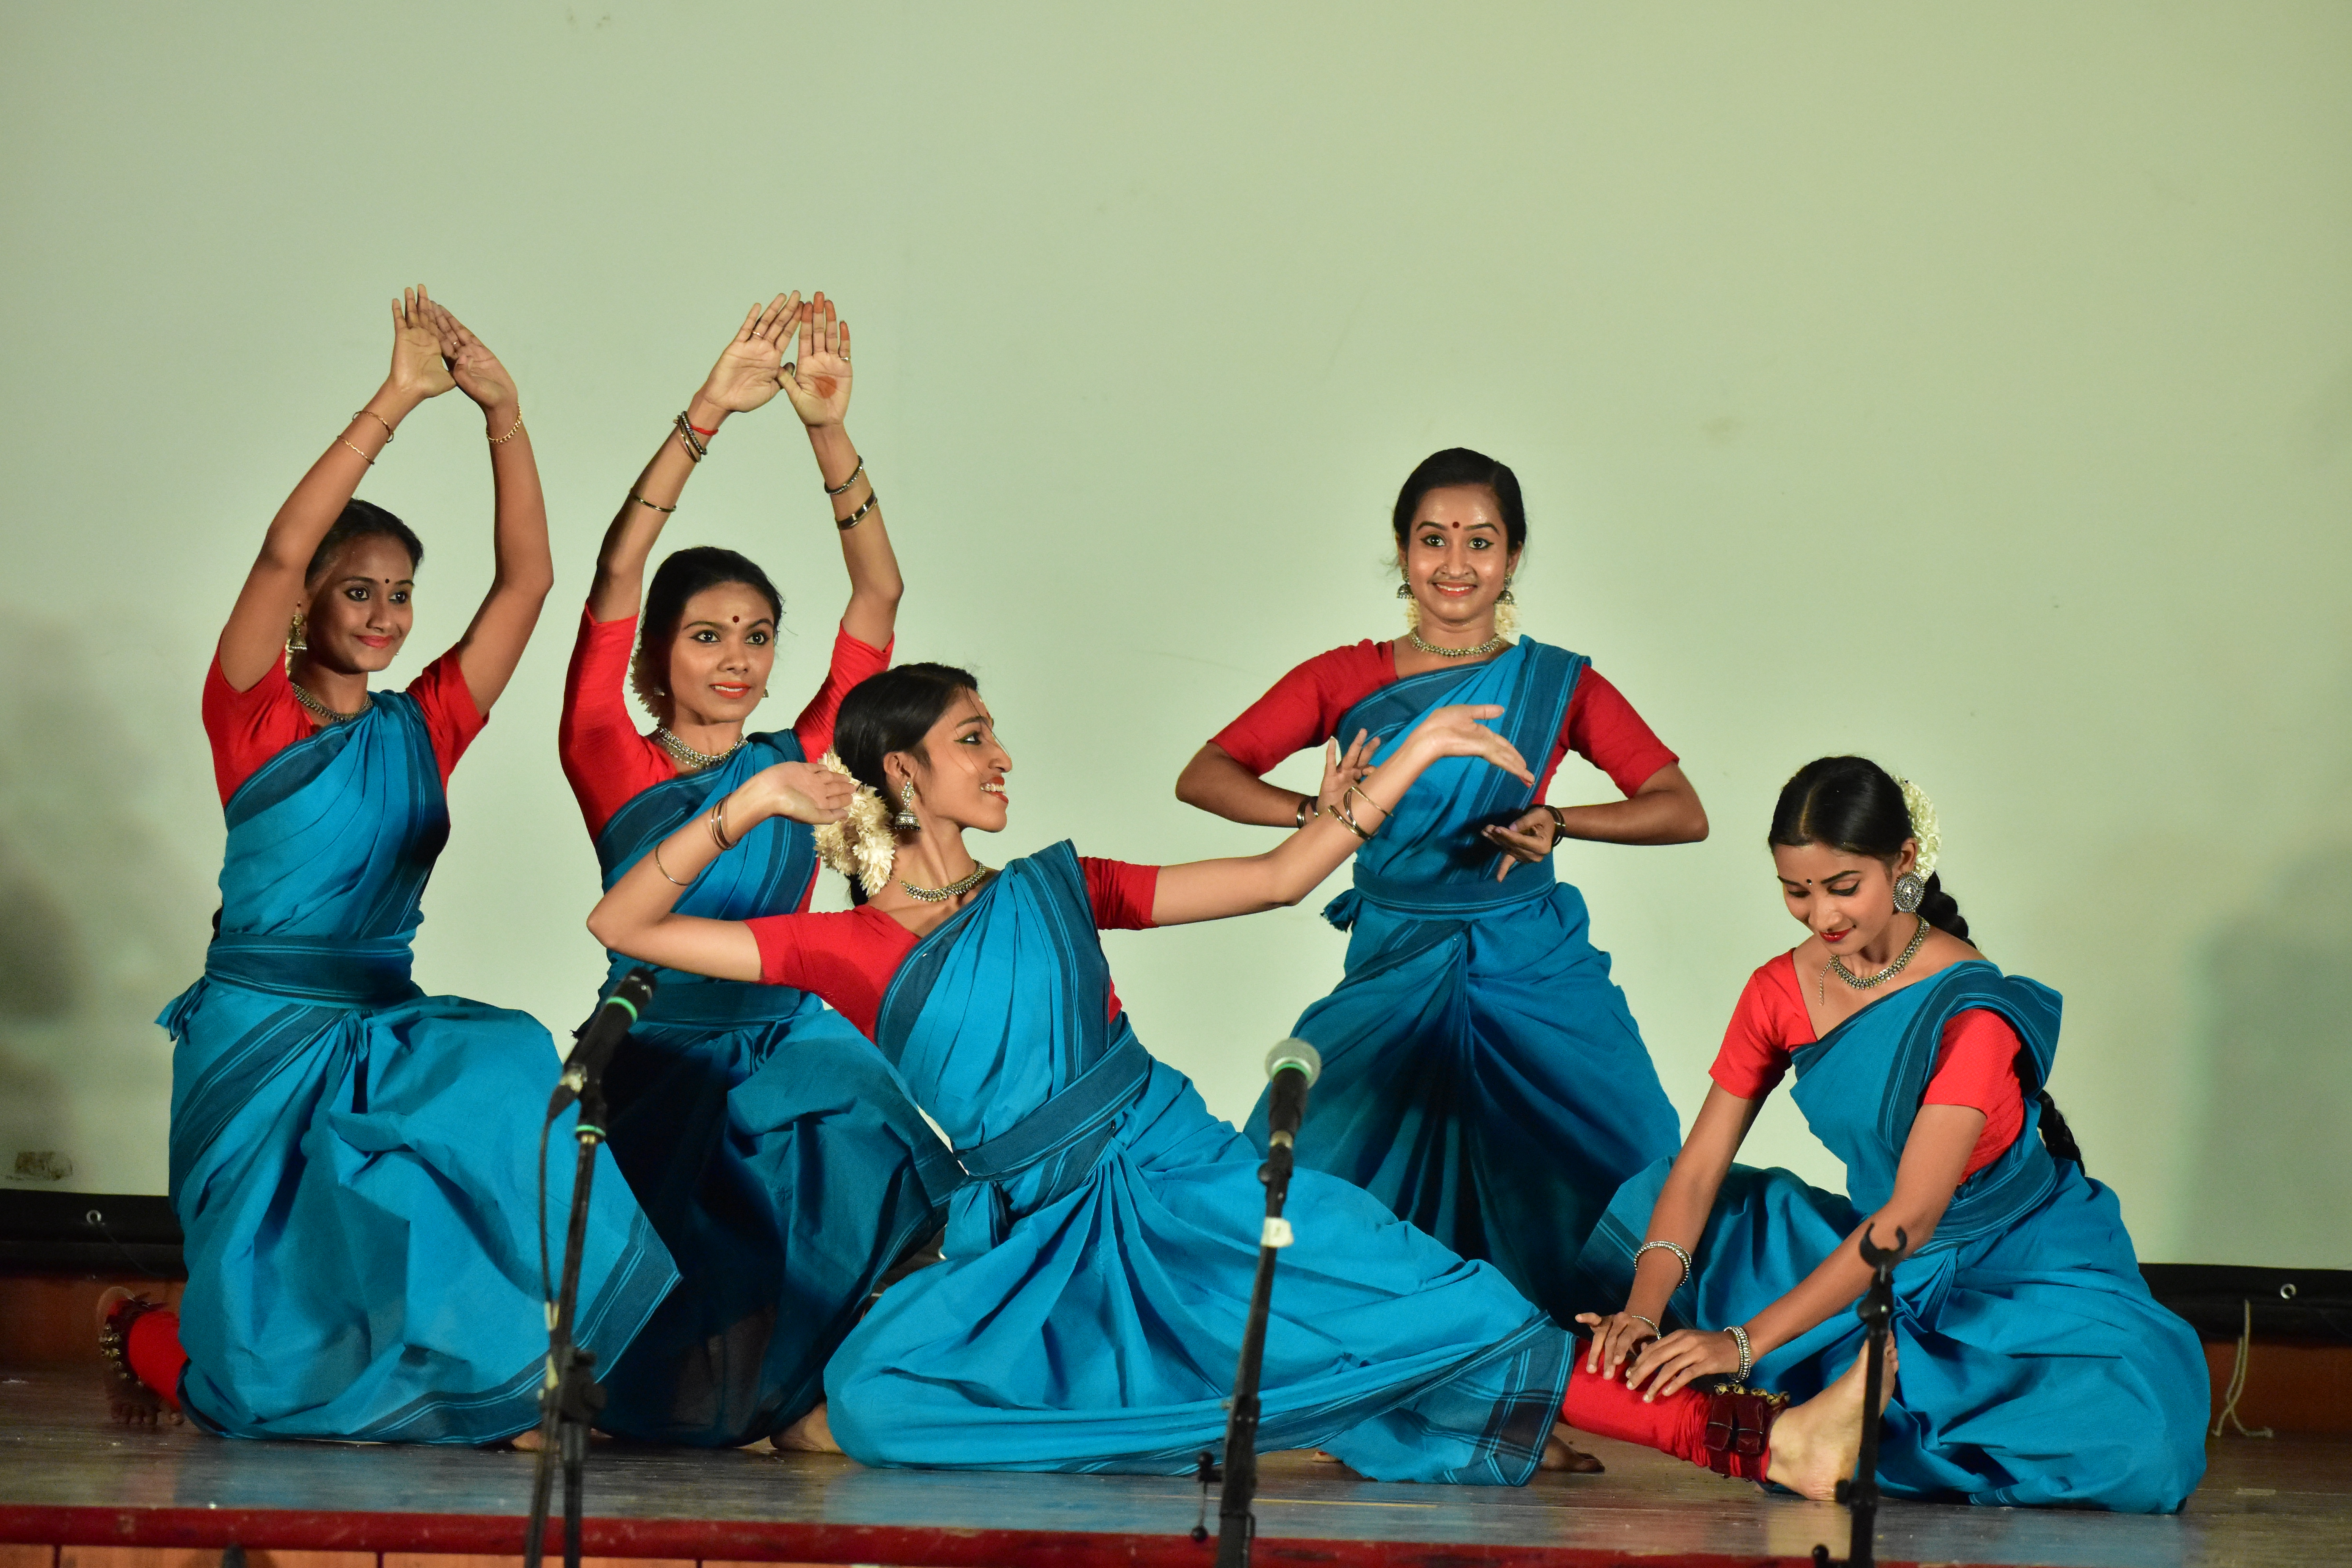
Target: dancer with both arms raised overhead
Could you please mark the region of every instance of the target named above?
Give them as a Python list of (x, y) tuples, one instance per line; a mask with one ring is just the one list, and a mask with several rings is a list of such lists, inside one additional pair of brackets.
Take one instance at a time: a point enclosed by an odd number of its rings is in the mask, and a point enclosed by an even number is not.
[[(738, 850), (697, 877), (677, 868), (683, 911), (721, 920), (805, 910), (818, 868), (811, 828), (803, 822), (730, 820), (725, 797), (763, 769), (809, 784), (847, 690), (887, 666), (902, 582), (871, 481), (844, 427), (852, 380), (849, 328), (821, 292), (804, 307), (797, 292), (752, 310), (624, 501), (604, 539), (566, 684), (559, 751), (610, 886), (680, 826), (696, 823)], [(600, 1426), (635, 1438), (709, 1446), (800, 1441), (789, 1428), (821, 1401), (823, 1368), (886, 1269), (937, 1233), (958, 1173), (888, 1065), (864, 1037), (807, 992), (666, 972), (604, 1079), (611, 1149), (682, 1272), (682, 1282), (620, 1362), (601, 1373), (608, 1397)], [(638, 615), (644, 567), (688, 481), (730, 417), (761, 408), (782, 392), (805, 426), (851, 582), (825, 679), (788, 730), (745, 732), (766, 693), (784, 606), (765, 572), (737, 552), (702, 545), (676, 551), (662, 563)], [(640, 734), (622, 697), (628, 677), (658, 726)], [(613, 982), (633, 963), (614, 954)], [(797, 331), (798, 359), (782, 361)]]
[[(1180, 799), (1235, 821), (1287, 828), (1361, 803), (1359, 784), (1438, 704), (1503, 704), (1502, 731), (1540, 770), (1527, 781), (1466, 762), (1441, 763), (1400, 802), (1394, 822), (1373, 807), (1361, 819), (1381, 831), (1357, 856), (1353, 885), (1324, 914), (1350, 936), (1340, 985), (1305, 1012), (1293, 1032), (1316, 1045), (1325, 1062), (1297, 1146), (1298, 1161), (1357, 1183), (1463, 1256), (1488, 1259), (1563, 1324), (1582, 1306), (1570, 1281), (1576, 1250), (1622, 1182), (1675, 1148), (1679, 1127), (1606, 955), (1591, 944), (1582, 894), (1554, 876), (1551, 853), (1562, 839), (1663, 846), (1704, 838), (1706, 815), (1674, 754), (1584, 657), (1525, 637), (1510, 643), (1511, 583), (1528, 537), (1519, 486), (1509, 467), (1456, 447), (1425, 458), (1404, 481), (1391, 520), (1410, 628), (1402, 639), (1332, 649), (1295, 668), (1192, 758), (1176, 785)], [(1318, 798), (1275, 787), (1259, 777), (1285, 757), (1334, 737), (1349, 747), (1344, 768)], [(1552, 773), (1571, 749), (1606, 771), (1626, 799), (1563, 808), (1542, 804)], [(1264, 1147), (1264, 1100), (1247, 1128)]]
[[(560, 1066), (547, 1032), (529, 1016), (420, 992), (408, 976), (424, 884), (449, 831), (444, 784), (514, 671), (553, 578), (540, 480), (511, 378), (487, 348), (419, 288), (395, 302), (392, 373), (303, 478), (270, 524), (205, 678), (202, 710), (228, 823), (221, 907), (203, 977), (163, 1013), (175, 1043), (169, 1185), (186, 1239), (187, 1289), (177, 1316), (117, 1292), (101, 1304), (101, 1333), (126, 1414), (176, 1404), (205, 1429), (239, 1436), (478, 1443), (507, 1437), (534, 1424), (547, 1350), (535, 1203), (540, 1123)], [(402, 652), (422, 547), (406, 524), (352, 493), (415, 407), (457, 385), (483, 408), (496, 496), (494, 583), (463, 637), (402, 691), (370, 691), (367, 679)], [(677, 1278), (666, 1252), (607, 1159), (590, 1212), (575, 1339), (607, 1364), (625, 1349)], [(560, 1158), (547, 1178), (553, 1247), (560, 1254), (573, 1162)]]
[[(2157, 1511), (2178, 1510), (2202, 1476), (2209, 1377), (2194, 1331), (2151, 1298), (2112, 1191), (2086, 1176), (2075, 1142), (2045, 1089), (2057, 1045), (2060, 997), (1984, 960), (1935, 868), (1941, 839), (1926, 796), (1865, 759), (1843, 755), (1808, 763), (1782, 789), (1768, 835), (1787, 909), (1811, 934), (1750, 977), (1712, 1070), (1714, 1084), (1680, 1154), (1627, 1183), (1588, 1242), (1580, 1268), (1624, 1309), (1583, 1320), (1596, 1330), (1586, 1365), (1665, 1400), (1697, 1378), (1729, 1374), (1804, 1397), (1855, 1353), (1864, 1331), (1850, 1309), (1870, 1282), (1859, 1239), (1906, 1252), (1893, 1275), (1901, 1385), (1885, 1415), (1877, 1479), (1891, 1496)], [(1848, 1195), (1817, 1191), (1788, 1173), (1732, 1163), (1766, 1094), (1793, 1068), (1797, 1105), (1848, 1170)]]
[[(854, 911), (714, 921), (675, 913), (680, 889), (729, 852), (695, 822), (614, 883), (590, 923), (614, 951), (689, 972), (816, 990), (873, 1037), (951, 1140), (969, 1181), (952, 1201), (945, 1261), (893, 1287), (845, 1342), (826, 1372), (830, 1432), (868, 1464), (981, 1468), (1181, 1473), (1219, 1440), (1258, 1251), (1259, 1155), (1230, 1125), (1211, 1117), (1185, 1077), (1145, 1053), (1118, 1001), (1097, 932), (1230, 917), (1295, 902), (1344, 860), (1369, 830), (1320, 816), (1262, 856), (1160, 867), (1083, 858), (1066, 842), (992, 871), (973, 862), (962, 835), (1005, 826), (1010, 759), (969, 673), (922, 663), (868, 679), (844, 700), (835, 746), (848, 776), (812, 784), (802, 769), (769, 768), (721, 802), (730, 838), (777, 815), (846, 816), (819, 841), (870, 897)], [(1347, 1182), (1302, 1169), (1287, 1203), (1296, 1231), (1265, 1340), (1261, 1447), (1322, 1447), (1373, 1478), (1517, 1485), (1538, 1468), (1561, 1415), (1742, 1474), (1762, 1471), (1819, 1497), (1851, 1466), (1860, 1430), (1860, 1378), (1784, 1414), (1742, 1454), (1735, 1406), (1690, 1389), (1654, 1404), (1578, 1363), (1568, 1334), (1486, 1263), (1464, 1260)], [(1484, 721), (1503, 716), (1493, 704), (1433, 710), (1350, 800), (1380, 820), (1430, 770), (1462, 758), (1534, 782), (1517, 751)]]

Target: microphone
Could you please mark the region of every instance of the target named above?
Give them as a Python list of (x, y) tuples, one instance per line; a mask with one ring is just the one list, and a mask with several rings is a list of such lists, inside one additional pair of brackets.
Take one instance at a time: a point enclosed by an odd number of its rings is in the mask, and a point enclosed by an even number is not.
[(1265, 1064), (1272, 1085), (1269, 1110), (1269, 1148), (1293, 1146), (1305, 1109), (1308, 1089), (1320, 1074), (1322, 1065), (1318, 1052), (1309, 1042), (1293, 1037), (1279, 1042), (1269, 1051)]
[(548, 1114), (550, 1120), (578, 1100), (589, 1079), (602, 1075), (622, 1039), (653, 997), (656, 975), (651, 968), (641, 966), (632, 969), (575, 1035), (576, 1044), (566, 1060), (559, 1084), (551, 1095)]

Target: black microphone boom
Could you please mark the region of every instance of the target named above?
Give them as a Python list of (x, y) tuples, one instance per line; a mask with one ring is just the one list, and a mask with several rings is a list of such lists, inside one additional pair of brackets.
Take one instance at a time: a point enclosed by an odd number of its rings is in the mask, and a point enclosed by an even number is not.
[(1271, 1084), (1268, 1117), (1269, 1144), (1293, 1145), (1304, 1113), (1307, 1090), (1319, 1076), (1322, 1063), (1316, 1048), (1304, 1039), (1289, 1038), (1279, 1043), (1269, 1051), (1265, 1064)]
[(579, 1098), (582, 1086), (592, 1077), (600, 1076), (626, 1034), (650, 1001), (655, 988), (655, 971), (640, 965), (629, 971), (579, 1032), (557, 1087), (551, 1096), (548, 1114), (550, 1120)]

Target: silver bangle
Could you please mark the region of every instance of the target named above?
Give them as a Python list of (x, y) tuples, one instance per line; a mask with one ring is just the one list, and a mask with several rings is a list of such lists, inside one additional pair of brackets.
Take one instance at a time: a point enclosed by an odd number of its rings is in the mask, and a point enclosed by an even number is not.
[[(824, 491), (830, 497), (836, 497), (845, 493), (853, 486), (859, 474), (864, 471), (863, 458), (859, 457), (851, 475), (838, 487), (824, 485)], [(823, 483), (822, 473), (820, 473), (821, 485)]]
[(1318, 805), (1317, 796), (1302, 796), (1297, 806), (1296, 826), (1302, 829), (1306, 826)]
[(1749, 1340), (1744, 1327), (1738, 1325), (1727, 1325), (1724, 1331), (1734, 1338), (1738, 1349), (1739, 1363), (1735, 1379), (1744, 1385), (1747, 1382), (1754, 1366)]
[(1676, 1289), (1689, 1283), (1695, 1271), (1693, 1259), (1689, 1252), (1676, 1242), (1662, 1239), (1654, 1239), (1643, 1242), (1633, 1255), (1637, 1267), (1641, 1255), (1654, 1248), (1668, 1250), (1681, 1262), (1683, 1271), (1682, 1279)]
[(1654, 1338), (1662, 1338), (1663, 1335), (1658, 1324), (1653, 1320), (1641, 1314), (1633, 1313), (1629, 1310), (1625, 1315), (1643, 1323), (1649, 1330)]

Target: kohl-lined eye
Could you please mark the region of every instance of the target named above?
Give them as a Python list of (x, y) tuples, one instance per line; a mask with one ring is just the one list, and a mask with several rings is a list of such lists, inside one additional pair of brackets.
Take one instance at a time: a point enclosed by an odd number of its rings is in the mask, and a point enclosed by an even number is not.
[(772, 640), (769, 633), (756, 631), (747, 635), (747, 642), (751, 646), (757, 647), (765, 646)]
[(404, 605), (410, 602), (411, 595), (409, 591), (404, 590), (395, 590), (388, 597), (389, 602), (394, 605)]
[(701, 628), (690, 634), (691, 640), (707, 646), (716, 644), (719, 640), (717, 634), (709, 628)]
[(1444, 539), (1443, 534), (1433, 531), (1423, 536), (1421, 542), (1426, 547), (1441, 549), (1444, 546)]

